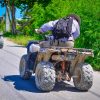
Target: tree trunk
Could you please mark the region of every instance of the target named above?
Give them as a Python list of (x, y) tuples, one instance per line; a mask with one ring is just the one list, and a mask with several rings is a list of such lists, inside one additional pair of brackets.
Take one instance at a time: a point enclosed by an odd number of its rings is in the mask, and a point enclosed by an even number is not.
[(14, 5), (14, 1), (12, 4), (11, 12), (12, 22), (12, 33), (15, 34), (16, 34), (16, 24), (15, 15), (15, 11), (16, 9)]

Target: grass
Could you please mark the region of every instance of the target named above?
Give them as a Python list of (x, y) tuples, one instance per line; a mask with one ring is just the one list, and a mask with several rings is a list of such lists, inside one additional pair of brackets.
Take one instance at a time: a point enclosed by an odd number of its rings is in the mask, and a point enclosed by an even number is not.
[(12, 41), (20, 45), (26, 46), (28, 42), (29, 41), (36, 40), (40, 40), (41, 38), (41, 36), (37, 35), (32, 36), (26, 35), (13, 35), (10, 33), (4, 33), (4, 37), (8, 38), (7, 39)]

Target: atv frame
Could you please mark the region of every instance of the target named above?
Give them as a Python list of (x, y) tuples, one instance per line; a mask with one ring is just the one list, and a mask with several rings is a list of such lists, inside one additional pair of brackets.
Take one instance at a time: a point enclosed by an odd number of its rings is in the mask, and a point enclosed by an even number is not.
[[(90, 49), (78, 48), (74, 48), (58, 47), (53, 46), (49, 47), (41, 48), (38, 52), (38, 53), (35, 64), (33, 68), (33, 73), (35, 73), (35, 82), (38, 89), (45, 91), (51, 91), (54, 87), (56, 84), (56, 82), (65, 81), (70, 81), (72, 77), (73, 79), (73, 81), (76, 88), (80, 90), (85, 91), (89, 90), (92, 86), (93, 82), (93, 70), (90, 64), (85, 63), (85, 59), (89, 56), (94, 56), (93, 52), (94, 51)], [(31, 75), (31, 74), (27, 72), (26, 74), (25, 69), (26, 60), (25, 56), (21, 58), (20, 65), (20, 73), (21, 77), (25, 79), (29, 79)], [(21, 69), (24, 68), (24, 71)], [(23, 71), (23, 75), (22, 73)]]

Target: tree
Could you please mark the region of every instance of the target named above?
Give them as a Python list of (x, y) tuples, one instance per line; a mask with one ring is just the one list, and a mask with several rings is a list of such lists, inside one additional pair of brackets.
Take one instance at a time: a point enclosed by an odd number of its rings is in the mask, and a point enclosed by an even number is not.
[[(15, 13), (15, 9), (14, 0), (0, 0), (0, 3), (3, 8), (5, 6), (8, 13), (9, 20), (11, 24), (12, 28), (11, 29), (13, 34), (16, 34), (16, 24)], [(11, 21), (10, 18), (10, 13), (11, 11)], [(10, 11), (9, 13), (8, 6), (10, 9)]]
[[(10, 20), (11, 23), (12, 28), (11, 29), (13, 34), (16, 34), (16, 18), (15, 17), (16, 7), (21, 9), (22, 11), (26, 12), (30, 11), (30, 10), (33, 6), (35, 2), (41, 3), (44, 7), (49, 4), (49, 2), (52, 0), (0, 0), (0, 2), (2, 6), (6, 6), (7, 10), (8, 11), (7, 5), (10, 9), (11, 15), (11, 21)], [(10, 16), (9, 11), (8, 13), (9, 17), (9, 21), (10, 19)]]

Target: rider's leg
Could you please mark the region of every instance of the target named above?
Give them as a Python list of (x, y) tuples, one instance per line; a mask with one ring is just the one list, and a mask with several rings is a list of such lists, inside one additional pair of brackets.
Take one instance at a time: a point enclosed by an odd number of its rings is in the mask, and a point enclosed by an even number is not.
[(42, 41), (41, 43), (40, 41), (40, 47), (42, 48), (51, 46), (50, 45), (50, 41)]
[(70, 41), (62, 42), (64, 41), (59, 41), (59, 46), (63, 47), (67, 47), (72, 48), (74, 47), (74, 41), (68, 40)]
[(48, 41), (43, 41), (40, 43), (40, 47), (47, 47), (54, 46), (58, 46), (58, 40), (46, 40)]
[(72, 40), (68, 41), (64, 44), (66, 44), (66, 48), (67, 47), (73, 48), (74, 46), (74, 41), (70, 41)]

